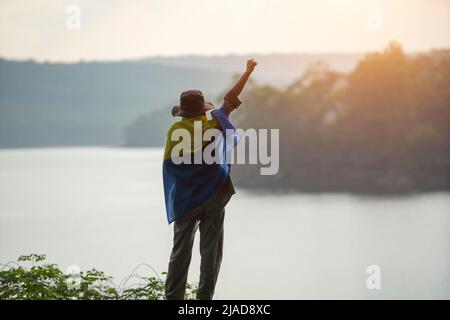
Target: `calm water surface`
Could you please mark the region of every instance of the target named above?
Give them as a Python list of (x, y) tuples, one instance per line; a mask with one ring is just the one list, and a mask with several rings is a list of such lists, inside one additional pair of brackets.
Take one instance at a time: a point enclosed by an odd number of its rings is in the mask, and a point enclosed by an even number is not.
[[(450, 298), (450, 193), (440, 193), (394, 198), (361, 197), (350, 195), (307, 195), (303, 194), (277, 195), (261, 195), (239, 189), (226, 211), (224, 258), (215, 296), (220, 299), (235, 298), (287, 299), (336, 298), (387, 299), (408, 298)], [(43, 149), (0, 150), (0, 262), (8, 262), (25, 253), (46, 253), (50, 261), (58, 263), (64, 269), (71, 265), (78, 265), (83, 269), (94, 267), (114, 276), (117, 283), (143, 261), (159, 272), (166, 271), (173, 233), (165, 219), (161, 173), (162, 149), (76, 148), (51, 148)], [(378, 265), (381, 269), (381, 290), (368, 290), (366, 286), (368, 265)], [(197, 282), (199, 264), (198, 243), (196, 243), (189, 279)], [(151, 275), (151, 270), (143, 265), (136, 271), (141, 275)]]

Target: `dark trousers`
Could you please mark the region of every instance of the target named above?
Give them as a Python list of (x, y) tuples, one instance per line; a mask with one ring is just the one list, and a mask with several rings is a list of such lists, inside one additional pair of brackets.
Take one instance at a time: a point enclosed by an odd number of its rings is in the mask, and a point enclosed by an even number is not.
[(200, 229), (200, 252), (201, 256), (200, 277), (199, 285), (197, 293), (197, 299), (206, 300), (212, 299), (221, 264), (223, 248), (223, 234), (224, 210), (223, 206), (216, 208), (210, 208), (201, 206), (197, 209), (174, 221), (174, 233), (173, 248), (171, 253), (167, 277), (165, 287), (166, 298), (169, 300), (180, 300), (184, 299), (189, 266), (190, 264), (195, 233), (198, 228)]

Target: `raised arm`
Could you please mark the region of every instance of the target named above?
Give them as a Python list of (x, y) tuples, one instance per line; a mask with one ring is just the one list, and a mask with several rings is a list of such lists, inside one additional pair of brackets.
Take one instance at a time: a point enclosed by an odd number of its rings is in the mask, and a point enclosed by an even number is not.
[(256, 60), (252, 59), (247, 61), (246, 71), (245, 71), (237, 82), (229, 92), (225, 95), (224, 100), (224, 104), (223, 106), (226, 112), (229, 114), (241, 104), (241, 102), (238, 97), (242, 91), (250, 76), (257, 64)]

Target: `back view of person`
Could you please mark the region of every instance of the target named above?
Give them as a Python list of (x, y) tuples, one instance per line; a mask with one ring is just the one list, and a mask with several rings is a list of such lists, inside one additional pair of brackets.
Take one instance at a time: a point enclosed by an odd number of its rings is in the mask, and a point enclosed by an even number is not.
[[(242, 104), (238, 97), (258, 62), (252, 59), (247, 61), (247, 68), (238, 81), (229, 92), (225, 95), (223, 104), (220, 108), (216, 108), (210, 103), (205, 101), (203, 93), (199, 90), (189, 90), (182, 93), (180, 97), (180, 105), (172, 108), (172, 115), (182, 117), (180, 121), (175, 122), (168, 131), (163, 164), (163, 176), (166, 211), (168, 222), (174, 224), (174, 231), (173, 248), (171, 253), (165, 287), (166, 298), (172, 300), (180, 300), (184, 299), (185, 292), (194, 239), (196, 230), (200, 229), (200, 252), (201, 256), (200, 279), (197, 294), (197, 299), (208, 300), (213, 298), (222, 259), (224, 232), (224, 222), (225, 206), (235, 192), (230, 176), (230, 164), (226, 161), (211, 163), (188, 161), (190, 163), (180, 163), (178, 156), (179, 144), (186, 144), (181, 152), (185, 159), (190, 157), (195, 158), (197, 152), (202, 152), (209, 143), (219, 143), (215, 140), (197, 145), (193, 142), (196, 128), (201, 124), (202, 134), (211, 129), (220, 130), (225, 154), (228, 146), (234, 146), (238, 141), (229, 142), (229, 136), (224, 134), (235, 129), (229, 118), (230, 113)], [(188, 142), (181, 141), (177, 129), (190, 134), (192, 138)], [(210, 111), (211, 119), (206, 116)]]

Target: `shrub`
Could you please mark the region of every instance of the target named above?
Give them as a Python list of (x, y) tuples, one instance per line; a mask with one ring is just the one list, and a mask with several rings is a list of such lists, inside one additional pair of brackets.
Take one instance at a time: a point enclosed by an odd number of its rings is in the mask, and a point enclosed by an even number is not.
[[(153, 300), (159, 300), (164, 299), (164, 281), (159, 275), (147, 277), (141, 276), (134, 272), (122, 281), (118, 289), (111, 277), (100, 271), (93, 269), (77, 274), (66, 274), (55, 264), (46, 263), (46, 256), (42, 254), (21, 255), (16, 262), (12, 262), (0, 265), (0, 300), (58, 300), (62, 299), (75, 300), (140, 300), (144, 299)], [(187, 283), (186, 299), (193, 299), (196, 292), (196, 286)], [(128, 286), (130, 279), (136, 279), (140, 282)]]

